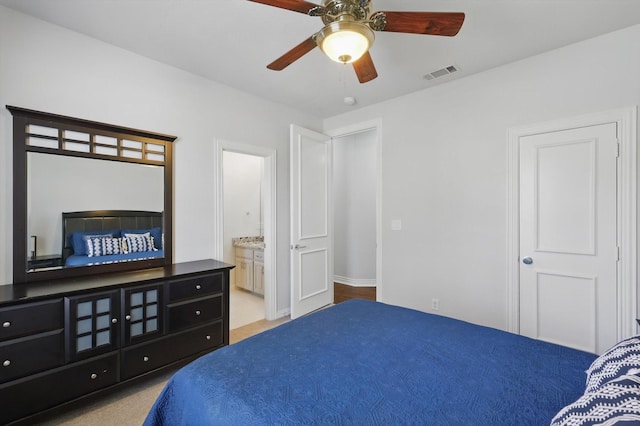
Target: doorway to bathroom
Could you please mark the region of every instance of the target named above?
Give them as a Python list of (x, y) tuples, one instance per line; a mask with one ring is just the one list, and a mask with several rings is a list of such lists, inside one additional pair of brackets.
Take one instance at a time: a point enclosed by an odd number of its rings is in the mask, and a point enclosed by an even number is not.
[(230, 330), (261, 320), (265, 318), (263, 282), (264, 237), (263, 226), (263, 181), (264, 160), (262, 157), (229, 151), (223, 151), (224, 231), (224, 262), (236, 264), (230, 275)]
[(275, 315), (275, 226), (275, 150), (254, 146), (222, 141), (217, 141), (215, 150), (216, 180), (214, 187), (216, 194), (216, 258), (237, 266), (230, 273), (230, 330), (264, 319), (274, 319)]

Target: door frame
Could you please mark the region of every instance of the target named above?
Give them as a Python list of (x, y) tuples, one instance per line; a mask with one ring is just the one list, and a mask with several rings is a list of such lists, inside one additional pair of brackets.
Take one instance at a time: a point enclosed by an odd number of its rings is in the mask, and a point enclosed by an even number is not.
[(264, 288), (265, 316), (266, 320), (277, 320), (277, 294), (276, 267), (277, 263), (276, 192), (276, 150), (274, 149), (222, 140), (215, 140), (213, 161), (214, 173), (213, 191), (214, 195), (214, 258), (223, 260), (224, 250), (224, 198), (223, 175), (223, 155), (224, 151), (232, 152), (260, 157), (264, 158), (264, 203), (263, 208), (264, 238), (267, 243), (264, 249)]
[(507, 287), (507, 325), (508, 331), (519, 334), (519, 271), (520, 267), (519, 250), (519, 220), (520, 216), (519, 207), (519, 146), (520, 138), (537, 134), (617, 122), (619, 152), (617, 176), (617, 236), (619, 255), (619, 261), (617, 267), (617, 340), (634, 335), (636, 330), (637, 300), (637, 288), (636, 283), (638, 279), (637, 256), (637, 154), (637, 106), (603, 112), (523, 126), (509, 128), (507, 133), (507, 275), (506, 279)]
[(376, 301), (384, 301), (384, 295), (382, 275), (382, 242), (381, 238), (382, 232), (382, 139), (382, 120), (379, 118), (372, 120), (333, 129), (325, 129), (324, 133), (334, 139), (368, 131), (375, 130), (376, 144), (376, 245), (376, 275), (375, 279), (376, 285)]

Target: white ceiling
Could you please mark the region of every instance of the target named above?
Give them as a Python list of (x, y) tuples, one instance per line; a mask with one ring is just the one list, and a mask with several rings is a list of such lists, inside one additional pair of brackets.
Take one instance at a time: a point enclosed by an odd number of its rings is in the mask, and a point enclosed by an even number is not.
[[(317, 48), (281, 72), (267, 70), (266, 65), (320, 29), (323, 21), (319, 18), (243, 0), (0, 0), (0, 4), (120, 47), (256, 95), (284, 104), (320, 117), (326, 117), (423, 89), (586, 39), (640, 23), (640, 0), (374, 0), (372, 11), (453, 11), (466, 13), (466, 19), (457, 37), (444, 37), (378, 32), (371, 52), (379, 77), (364, 85), (358, 82), (351, 66), (333, 63)], [(461, 71), (435, 80), (427, 81), (423, 75), (453, 64)], [(349, 107), (342, 102), (346, 96), (356, 97), (357, 104)]]

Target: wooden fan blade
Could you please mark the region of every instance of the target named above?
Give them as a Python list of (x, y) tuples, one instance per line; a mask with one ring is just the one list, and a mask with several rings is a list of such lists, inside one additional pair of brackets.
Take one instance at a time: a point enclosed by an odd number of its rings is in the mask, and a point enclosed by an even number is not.
[(295, 47), (268, 65), (267, 64), (267, 68), (273, 70), (278, 71), (282, 70), (315, 48), (317, 45), (313, 37), (313, 35)]
[(385, 14), (387, 23), (382, 31), (447, 36), (455, 36), (459, 31), (464, 21), (465, 17), (465, 13), (449, 12), (386, 12), (379, 12)]
[(365, 83), (374, 79), (378, 76), (377, 72), (374, 65), (373, 61), (369, 52), (367, 51), (361, 58), (356, 61), (352, 63), (354, 69), (360, 83)]
[(254, 2), (276, 7), (284, 9), (298, 12), (306, 14), (313, 8), (318, 6), (316, 4), (301, 0), (247, 0)]

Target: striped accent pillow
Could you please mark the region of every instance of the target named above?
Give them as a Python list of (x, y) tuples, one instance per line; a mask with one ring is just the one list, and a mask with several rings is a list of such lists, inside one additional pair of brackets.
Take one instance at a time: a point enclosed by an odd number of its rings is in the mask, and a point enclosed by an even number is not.
[(606, 383), (592, 392), (586, 393), (573, 403), (565, 407), (552, 419), (551, 426), (611, 425), (616, 424), (637, 425), (640, 421), (640, 377), (632, 374), (622, 376)]
[(90, 237), (86, 239), (86, 243), (87, 253), (88, 257), (92, 257), (109, 255), (113, 255), (122, 253), (121, 240), (120, 238), (114, 238), (110, 236), (101, 236), (97, 237)]
[(158, 251), (154, 246), (152, 237), (149, 232), (141, 234), (125, 234), (123, 238), (125, 245), (126, 249), (126, 253), (146, 252), (151, 251)]
[(635, 369), (640, 369), (640, 336), (636, 336), (621, 341), (596, 359), (591, 365), (587, 371), (587, 379), (585, 392), (591, 392), (609, 381), (626, 374)]

